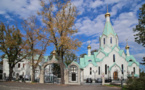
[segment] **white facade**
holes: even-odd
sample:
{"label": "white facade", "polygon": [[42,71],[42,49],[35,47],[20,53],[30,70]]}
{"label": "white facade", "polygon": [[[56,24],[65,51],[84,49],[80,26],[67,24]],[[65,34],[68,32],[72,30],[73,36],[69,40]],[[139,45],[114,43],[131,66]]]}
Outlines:
{"label": "white facade", "polygon": [[[30,80],[31,78],[32,69],[30,60],[24,59],[22,61],[17,63],[13,69],[13,74],[12,75],[14,76],[12,77],[16,79],[19,78],[19,76],[23,76],[25,78]],[[3,79],[5,79],[9,77],[9,65],[7,59],[3,59]],[[51,72],[52,74],[52,65],[47,65],[45,68],[45,75],[49,76],[50,74]],[[38,66],[35,71],[35,79],[39,79],[40,71],[40,67]],[[40,62],[43,63],[45,62]]]}

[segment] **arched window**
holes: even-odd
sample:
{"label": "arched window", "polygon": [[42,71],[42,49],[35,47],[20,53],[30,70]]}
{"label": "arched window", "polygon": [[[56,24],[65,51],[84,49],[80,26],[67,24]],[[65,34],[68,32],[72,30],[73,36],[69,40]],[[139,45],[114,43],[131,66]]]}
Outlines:
{"label": "arched window", "polygon": [[124,68],[122,63],[122,74],[124,74]]}
{"label": "arched window", "polygon": [[112,37],[110,37],[110,42],[112,45]]}
{"label": "arched window", "polygon": [[98,73],[100,76],[100,65],[98,68]]}
{"label": "arched window", "polygon": [[107,74],[107,64],[105,64],[105,74]]}
{"label": "arched window", "polygon": [[105,43],[105,37],[104,39],[104,45]]}
{"label": "arched window", "polygon": [[133,69],[135,75],[135,66]]}
{"label": "arched window", "polygon": [[115,54],[113,54],[113,62],[115,62]]}
{"label": "arched window", "polygon": [[92,75],[92,68],[90,66],[90,75]]}
{"label": "arched window", "polygon": [[18,68],[20,68],[20,63],[18,63]]}
{"label": "arched window", "polygon": [[131,62],[132,62],[132,60],[128,60]]}

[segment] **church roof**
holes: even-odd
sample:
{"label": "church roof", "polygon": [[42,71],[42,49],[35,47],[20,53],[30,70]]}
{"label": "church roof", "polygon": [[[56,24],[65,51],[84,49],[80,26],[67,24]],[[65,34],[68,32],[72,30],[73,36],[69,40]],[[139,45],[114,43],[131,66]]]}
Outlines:
{"label": "church roof", "polygon": [[103,34],[107,36],[111,34],[113,35],[117,35],[116,34],[112,26],[110,21],[106,21],[104,29]]}
{"label": "church roof", "polygon": [[[138,67],[139,65],[139,64],[136,60],[133,55],[129,55],[131,56],[126,56],[126,61],[128,62],[128,66],[131,66],[134,62]],[[133,61],[130,61],[131,60]]]}
{"label": "church roof", "polygon": [[84,58],[80,58],[80,66],[83,68],[87,66],[89,66],[87,65],[91,63],[95,66],[97,66],[97,65],[94,55],[88,56],[89,55],[85,55]]}

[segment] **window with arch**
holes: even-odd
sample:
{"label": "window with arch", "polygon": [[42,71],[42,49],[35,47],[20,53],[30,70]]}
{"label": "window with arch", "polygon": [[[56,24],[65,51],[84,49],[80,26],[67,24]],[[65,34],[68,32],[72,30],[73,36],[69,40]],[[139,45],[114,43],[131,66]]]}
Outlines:
{"label": "window with arch", "polygon": [[124,68],[122,63],[122,74],[124,74]]}
{"label": "window with arch", "polygon": [[110,42],[112,45],[112,37],[110,37]]}
{"label": "window with arch", "polygon": [[135,66],[133,69],[134,75],[135,73]]}
{"label": "window with arch", "polygon": [[107,74],[107,64],[105,64],[105,74]]}
{"label": "window with arch", "polygon": [[104,43],[105,45],[105,37],[103,41]]}
{"label": "window with arch", "polygon": [[98,73],[100,76],[100,65],[98,68]]}
{"label": "window with arch", "polygon": [[131,62],[132,62],[132,60],[128,60]]}
{"label": "window with arch", "polygon": [[20,68],[20,63],[18,63],[18,68]]}
{"label": "window with arch", "polygon": [[90,75],[92,75],[92,68],[90,66]]}
{"label": "window with arch", "polygon": [[115,54],[113,54],[113,62],[115,62]]}

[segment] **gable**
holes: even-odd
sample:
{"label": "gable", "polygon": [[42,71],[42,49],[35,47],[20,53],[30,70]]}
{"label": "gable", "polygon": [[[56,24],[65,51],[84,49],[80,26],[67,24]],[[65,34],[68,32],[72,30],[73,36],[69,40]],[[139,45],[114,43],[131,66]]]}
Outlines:
{"label": "gable", "polygon": [[100,51],[96,57],[97,58],[101,59],[106,56],[105,55],[105,54],[101,52]]}

